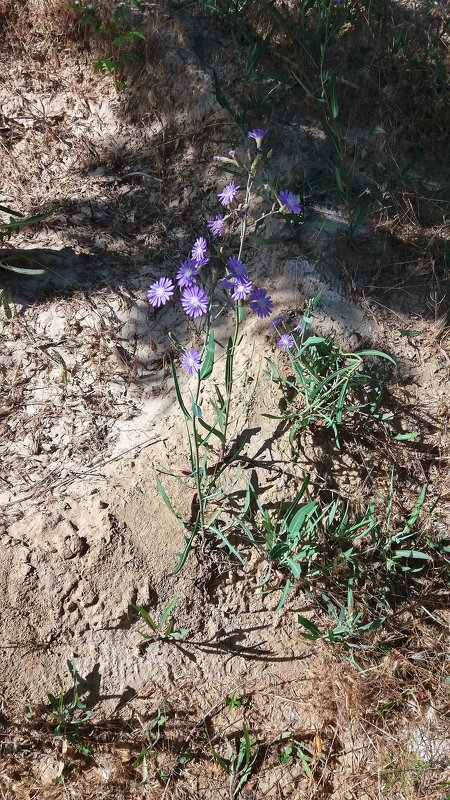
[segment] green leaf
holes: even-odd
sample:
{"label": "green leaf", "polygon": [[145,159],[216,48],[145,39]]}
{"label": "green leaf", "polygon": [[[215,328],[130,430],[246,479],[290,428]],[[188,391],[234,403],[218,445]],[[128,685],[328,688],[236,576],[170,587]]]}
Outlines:
{"label": "green leaf", "polygon": [[156,482],[158,490],[164,501],[166,505],[173,515],[175,516],[184,529],[186,527],[181,516],[176,512],[171,503],[163,487],[161,482],[157,476],[156,478]]}
{"label": "green leaf", "polygon": [[133,38],[140,38],[145,41],[147,40],[146,36],[141,31],[134,29],[135,30],[131,30],[127,33]]}
{"label": "green leaf", "polygon": [[181,393],[179,385],[176,371],[174,362],[171,356],[170,361],[171,369],[178,403],[180,407],[182,412],[187,419],[191,419],[191,416],[187,410],[184,403]]}
{"label": "green leaf", "polygon": [[191,550],[192,550],[195,537],[197,533],[197,529],[195,527],[194,529],[189,537],[185,536],[184,538],[185,542],[185,548],[181,553],[177,553],[178,563],[175,569],[168,575],[173,576],[179,573],[183,567]]}
{"label": "green leaf", "polygon": [[333,74],[330,79],[331,87],[329,101],[329,103],[333,119],[336,119],[339,113],[339,106],[337,93],[336,76],[337,75]]}
{"label": "green leaf", "polygon": [[175,596],[171,601],[168,606],[164,609],[161,615],[160,622],[160,624],[164,624],[174,609],[177,602],[178,598]]}
{"label": "green leaf", "polygon": [[5,227],[11,228],[15,232],[21,229],[21,228],[30,226],[38,223],[46,219],[53,214],[55,209],[53,208],[49,210],[49,211],[29,217],[24,219],[22,218],[19,220],[11,220],[9,224]]}
{"label": "green leaf", "polygon": [[201,406],[194,402],[192,405],[192,410],[193,416],[197,418],[201,418],[202,416],[202,411]]}
{"label": "green leaf", "polygon": [[405,534],[409,533],[412,528],[417,520],[421,511],[425,499],[428,486],[424,485],[421,490],[419,497],[409,518],[406,524],[401,533],[401,534]]}
{"label": "green leaf", "polygon": [[202,440],[201,444],[203,445],[206,444],[210,436],[213,435],[217,437],[221,442],[221,443],[225,443],[225,437],[223,433],[216,428],[207,424],[203,419],[199,418],[198,417],[198,421],[201,426],[208,431],[208,436]]}
{"label": "green leaf", "polygon": [[303,637],[314,641],[322,636],[321,632],[317,626],[308,619],[298,615],[297,618],[298,623],[307,629],[311,634],[307,634],[300,632]]}
{"label": "green leaf", "polygon": [[402,336],[407,337],[413,337],[419,335],[420,335],[421,332],[417,330],[401,329],[397,332]]}
{"label": "green leaf", "polygon": [[200,372],[200,380],[204,380],[208,378],[211,374],[213,369],[214,364],[215,346],[214,331],[211,331],[209,335],[207,344],[204,351],[204,356],[202,366]]}
{"label": "green leaf", "polygon": [[226,391],[228,396],[230,394],[232,379],[232,373],[233,351],[233,339],[230,337],[228,340],[226,352],[225,380]]}
{"label": "green leaf", "polygon": [[21,274],[28,275],[41,275],[45,273],[45,269],[32,269],[16,267],[3,263],[5,262],[0,262],[0,267],[9,271]]}
{"label": "green leaf", "polygon": [[391,362],[395,366],[397,365],[395,360],[387,354],[377,350],[363,350],[355,353],[356,356],[376,356],[387,360]]}
{"label": "green leaf", "polygon": [[386,619],[386,617],[382,617],[374,620],[368,623],[362,625],[358,625],[358,632],[365,632],[363,633],[373,632],[379,629],[379,628],[383,623]]}
{"label": "green leaf", "polygon": [[23,216],[22,215],[21,213],[9,208],[0,205],[0,212],[1,212],[13,215],[19,217]]}
{"label": "green leaf", "polygon": [[243,558],[225,535],[221,529],[214,526],[210,525],[208,529],[219,541],[220,545],[226,548],[231,555],[232,555],[242,564],[244,563]]}
{"label": "green leaf", "polygon": [[289,549],[289,545],[285,542],[281,542],[272,547],[268,554],[269,560],[276,561],[280,559]]}
{"label": "green leaf", "polygon": [[283,606],[286,601],[287,598],[292,585],[291,581],[288,578],[283,588],[282,594],[278,604],[274,612],[278,612]]}
{"label": "green leaf", "polygon": [[334,168],[334,172],[337,188],[338,186],[339,191],[343,194],[345,193],[345,184],[340,167],[336,166]]}
{"label": "green leaf", "polygon": [[316,509],[317,505],[316,501],[311,501],[301,508],[295,515],[291,521],[288,526],[288,530],[290,534],[294,535],[298,534],[306,518]]}
{"label": "green leaf", "polygon": [[426,560],[431,561],[433,560],[431,556],[425,553],[419,551],[411,550],[398,550],[394,551],[394,558],[410,558]]}
{"label": "green leaf", "polygon": [[174,632],[170,634],[170,638],[175,639],[181,638],[189,634],[190,630],[191,629],[181,629],[179,630]]}
{"label": "green leaf", "polygon": [[5,294],[3,290],[0,290],[0,302],[2,306],[5,313],[5,315],[8,320],[12,318],[12,312]]}
{"label": "green leaf", "polygon": [[136,610],[149,628],[155,632],[159,631],[159,626],[155,623],[146,610],[142,606],[132,604],[132,608]]}
{"label": "green leaf", "polygon": [[294,577],[294,578],[299,579],[301,576],[301,568],[297,561],[291,558],[286,558],[285,563],[289,566]]}
{"label": "green leaf", "polygon": [[420,431],[412,431],[414,432],[410,432],[402,434],[398,434],[394,436],[394,440],[401,441],[411,440],[416,438],[420,435]]}

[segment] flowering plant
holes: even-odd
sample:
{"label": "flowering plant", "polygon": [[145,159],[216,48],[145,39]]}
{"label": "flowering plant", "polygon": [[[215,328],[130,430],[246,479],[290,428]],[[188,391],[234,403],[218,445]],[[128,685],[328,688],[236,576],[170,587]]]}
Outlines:
{"label": "flowering plant", "polygon": [[[242,175],[242,185],[233,179],[216,195],[224,211],[207,221],[208,237],[201,235],[195,240],[189,256],[181,263],[174,280],[167,276],[161,277],[150,286],[147,292],[148,303],[156,309],[166,305],[179,294],[181,306],[186,315],[198,323],[203,336],[203,348],[186,347],[181,355],[181,365],[185,373],[197,381],[188,404],[183,397],[174,361],[171,365],[178,403],[186,420],[191,470],[189,475],[195,482],[194,514],[188,524],[177,515],[159,480],[158,488],[167,505],[188,532],[176,571],[181,570],[198,534],[204,536],[209,530],[231,552],[240,558],[225,534],[225,529],[219,518],[220,512],[207,520],[207,510],[212,498],[218,507],[226,492],[217,485],[222,472],[239,456],[240,448],[229,448],[231,411],[234,383],[234,358],[241,339],[240,328],[246,308],[263,320],[271,316],[273,302],[266,289],[256,286],[243,259],[245,241],[249,230],[255,230],[267,218],[275,214],[290,216],[301,212],[301,205],[297,196],[287,189],[273,193],[273,202],[270,210],[256,219],[252,218],[252,195],[257,174],[262,158],[262,144],[267,132],[256,128],[247,134],[256,143],[256,154],[247,166],[232,149],[227,156],[214,156],[215,161],[230,166],[234,174]],[[215,416],[212,424],[205,420],[200,398],[203,382],[210,378],[215,364],[216,345],[223,347],[225,356],[224,389],[215,384],[215,397],[209,400]],[[229,338],[225,347],[216,341],[213,322],[228,307],[234,311],[234,335]],[[224,245],[216,240],[231,240],[237,232],[237,256],[226,256]],[[212,452],[216,452],[216,462],[208,467],[208,460]],[[220,443],[219,451],[213,449],[210,442],[215,439]],[[281,336],[280,347],[286,349],[288,342]]]}
{"label": "flowering plant", "polygon": [[383,396],[383,386],[374,368],[368,369],[365,362],[368,357],[382,358],[396,365],[391,356],[378,350],[361,350],[357,352],[345,352],[329,338],[308,334],[312,319],[311,313],[319,301],[319,296],[309,303],[301,319],[291,324],[288,319],[278,316],[272,321],[271,326],[277,331],[279,348],[287,352],[290,364],[290,377],[284,377],[271,359],[267,359],[268,369],[266,373],[282,390],[284,398],[284,409],[281,416],[263,414],[270,418],[287,420],[290,429],[289,440],[294,453],[298,433],[311,425],[332,429],[336,446],[340,447],[339,430],[345,419],[351,418],[354,426],[358,417],[378,421],[388,421],[393,414],[380,412]]}

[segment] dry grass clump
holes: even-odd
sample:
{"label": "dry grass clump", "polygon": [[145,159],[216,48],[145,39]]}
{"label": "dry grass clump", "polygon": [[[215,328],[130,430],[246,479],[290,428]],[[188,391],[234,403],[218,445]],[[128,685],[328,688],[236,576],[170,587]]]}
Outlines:
{"label": "dry grass clump", "polygon": [[0,4],[0,20],[3,33],[1,49],[10,48],[15,52],[32,51],[41,50],[46,43],[46,49],[60,48],[63,44],[73,39],[76,35],[76,30],[77,17],[74,11],[70,9],[69,3],[59,0],[26,0],[22,3],[9,2],[9,0],[3,0]]}

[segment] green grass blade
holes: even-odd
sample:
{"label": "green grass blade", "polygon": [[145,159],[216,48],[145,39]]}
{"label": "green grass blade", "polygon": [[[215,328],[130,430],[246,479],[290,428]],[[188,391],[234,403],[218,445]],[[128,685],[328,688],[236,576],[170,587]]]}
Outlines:
{"label": "green grass blade", "polygon": [[391,362],[395,366],[397,365],[395,360],[387,354],[377,350],[364,350],[356,352],[355,355],[360,356],[374,356],[385,359]]}
{"label": "green grass blade", "polygon": [[176,556],[178,559],[178,563],[175,569],[168,575],[173,576],[179,573],[182,569],[186,561],[189,554],[193,547],[193,544],[197,531],[195,527],[190,537],[186,536],[184,537],[185,543],[185,548],[181,553],[177,553]]}
{"label": "green grass blade", "polygon": [[283,606],[287,599],[290,590],[292,586],[291,580],[287,579],[285,584],[283,588],[282,594],[279,602],[274,612],[278,612]]}
{"label": "green grass blade", "polygon": [[191,419],[191,417],[185,406],[181,393],[176,372],[175,365],[173,359],[174,358],[170,358],[170,362],[172,374],[174,380],[174,384],[178,403],[184,415],[187,419]]}
{"label": "green grass blade", "polygon": [[161,482],[157,476],[156,478],[156,482],[158,490],[166,505],[171,512],[177,519],[184,529],[185,526],[182,517],[175,510],[172,505],[170,500],[167,495]]}
{"label": "green grass blade", "polygon": [[427,490],[427,486],[425,484],[420,493],[419,497],[411,514],[405,526],[402,531],[402,534],[406,534],[410,532],[412,528],[415,524],[419,516],[425,500]]}

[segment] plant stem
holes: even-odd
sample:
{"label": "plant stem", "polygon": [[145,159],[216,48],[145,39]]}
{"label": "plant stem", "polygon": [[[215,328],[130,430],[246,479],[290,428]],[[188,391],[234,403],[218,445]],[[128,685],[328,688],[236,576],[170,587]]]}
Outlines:
{"label": "plant stem", "polygon": [[[225,455],[227,443],[227,434],[229,422],[233,384],[233,375],[234,357],[239,338],[240,318],[240,310],[241,306],[240,301],[235,301],[235,325],[230,354],[229,379],[226,398],[226,406],[224,426],[224,440],[221,454],[223,459]],[[241,222],[240,239],[238,258],[240,260],[242,256],[243,249],[247,227],[247,210],[250,199],[252,186],[255,172],[259,156],[257,155],[249,169],[247,181],[245,198],[243,206],[245,212]]]}

